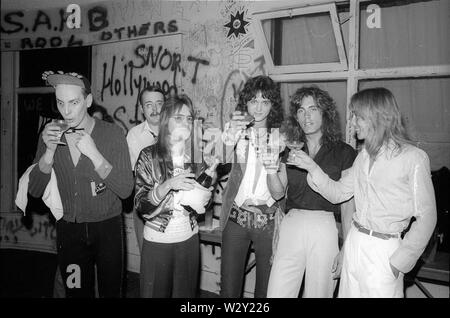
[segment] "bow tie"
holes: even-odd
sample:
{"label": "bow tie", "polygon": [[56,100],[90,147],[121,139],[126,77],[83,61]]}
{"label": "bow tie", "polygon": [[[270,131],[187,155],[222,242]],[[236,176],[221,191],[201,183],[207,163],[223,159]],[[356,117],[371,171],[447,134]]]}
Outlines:
{"label": "bow tie", "polygon": [[84,130],[84,128],[70,128],[66,130],[65,133],[66,134],[75,133],[77,131]]}

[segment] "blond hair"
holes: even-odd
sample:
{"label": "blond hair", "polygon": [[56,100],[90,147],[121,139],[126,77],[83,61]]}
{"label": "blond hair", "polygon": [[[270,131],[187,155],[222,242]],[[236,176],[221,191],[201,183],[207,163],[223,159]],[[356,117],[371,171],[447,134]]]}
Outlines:
{"label": "blond hair", "polygon": [[406,131],[398,105],[392,93],[386,88],[378,87],[380,88],[374,88],[362,90],[354,94],[351,99],[350,106],[350,110],[360,117],[369,121],[369,133],[364,142],[364,146],[371,157],[375,158],[379,152],[380,148],[390,142],[394,143],[394,152],[401,151],[402,145],[411,143],[407,135]]}

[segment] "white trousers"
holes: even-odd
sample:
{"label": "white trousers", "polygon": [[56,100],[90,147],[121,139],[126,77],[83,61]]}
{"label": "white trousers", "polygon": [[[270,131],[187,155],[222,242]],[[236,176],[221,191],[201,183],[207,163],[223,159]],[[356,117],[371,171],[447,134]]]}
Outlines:
{"label": "white trousers", "polygon": [[284,218],[280,226],[279,240],[270,275],[267,296],[271,298],[297,298],[302,282],[303,277],[305,273],[305,284],[303,297],[332,298],[336,283],[332,276],[331,268],[335,257],[338,253],[338,231],[333,213],[329,212],[291,209]]}
{"label": "white trousers", "polygon": [[343,298],[351,298],[355,297],[360,298],[399,298],[403,297],[403,273],[399,274],[398,278],[395,277],[390,267],[389,258],[393,254],[400,244],[401,239],[397,238],[393,238],[385,240],[359,232],[353,224],[344,245],[344,257],[338,297]]}

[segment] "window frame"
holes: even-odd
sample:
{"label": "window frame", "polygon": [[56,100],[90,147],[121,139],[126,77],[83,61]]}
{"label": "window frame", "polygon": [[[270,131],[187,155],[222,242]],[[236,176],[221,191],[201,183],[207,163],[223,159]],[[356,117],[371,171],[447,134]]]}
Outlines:
{"label": "window frame", "polygon": [[[260,21],[256,22],[255,36],[258,40],[259,46],[262,38],[263,41],[262,46],[267,65],[268,74],[273,80],[281,83],[298,82],[307,82],[330,81],[343,80],[347,81],[347,88],[346,123],[345,136],[346,142],[356,148],[356,140],[354,136],[354,130],[351,124],[350,112],[348,107],[350,102],[351,96],[358,91],[359,81],[363,80],[384,79],[428,78],[445,77],[450,77],[450,64],[444,64],[420,66],[410,66],[381,68],[359,69],[359,62],[360,4],[367,2],[375,2],[372,0],[336,0],[332,4],[349,4],[349,27],[348,50],[347,54],[348,62],[348,67],[346,70],[334,71],[329,70],[325,71],[315,72],[306,70],[294,72],[277,72],[273,67],[273,60],[267,59],[268,49]],[[295,9],[306,9],[315,5],[320,5],[330,1],[324,0],[311,0],[303,2],[301,6]],[[282,12],[289,12],[295,8],[289,9],[283,8]],[[257,20],[261,18],[261,15],[256,15]],[[406,6],[407,0],[403,0]]]}
{"label": "window frame", "polygon": [[2,70],[1,79],[1,142],[0,146],[1,150],[0,163],[0,216],[2,212],[10,212],[15,210],[15,199],[17,184],[17,178],[16,174],[17,164],[17,106],[18,100],[17,96],[18,76],[18,63],[19,53],[14,51],[9,52],[1,52],[1,66]]}
{"label": "window frame", "polygon": [[[274,11],[256,12],[252,14],[254,21],[253,25],[255,32],[255,37],[259,44],[271,74],[281,74],[305,72],[338,71],[347,70],[348,66],[344,45],[342,33],[340,28],[339,19],[337,14],[336,5],[332,3],[313,6],[293,8]],[[336,47],[339,59],[339,62],[313,63],[285,65],[275,65],[270,49],[269,45],[266,40],[262,24],[263,20],[287,17],[304,16],[317,13],[329,13],[330,18],[336,43]]]}

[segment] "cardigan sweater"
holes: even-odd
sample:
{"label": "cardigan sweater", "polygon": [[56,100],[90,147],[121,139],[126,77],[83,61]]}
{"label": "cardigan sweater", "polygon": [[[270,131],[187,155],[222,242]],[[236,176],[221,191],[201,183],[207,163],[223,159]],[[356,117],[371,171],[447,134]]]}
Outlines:
{"label": "cardigan sweater", "polygon": [[[97,148],[111,167],[109,173],[105,173],[104,164],[97,171],[90,159],[82,153],[76,166],[73,163],[68,146],[58,146],[53,159],[53,168],[55,172],[61,197],[64,212],[63,219],[69,222],[99,222],[117,216],[122,212],[122,204],[120,199],[125,199],[130,196],[133,188],[133,176],[130,164],[130,159],[126,139],[120,127],[110,123],[95,119],[95,125],[92,131],[91,136],[95,143]],[[35,197],[41,197],[50,179],[50,173],[43,173],[38,163],[30,173],[29,186],[28,192]],[[46,147],[40,136],[34,164],[39,162],[46,149]],[[61,138],[65,142],[65,135]]]}

